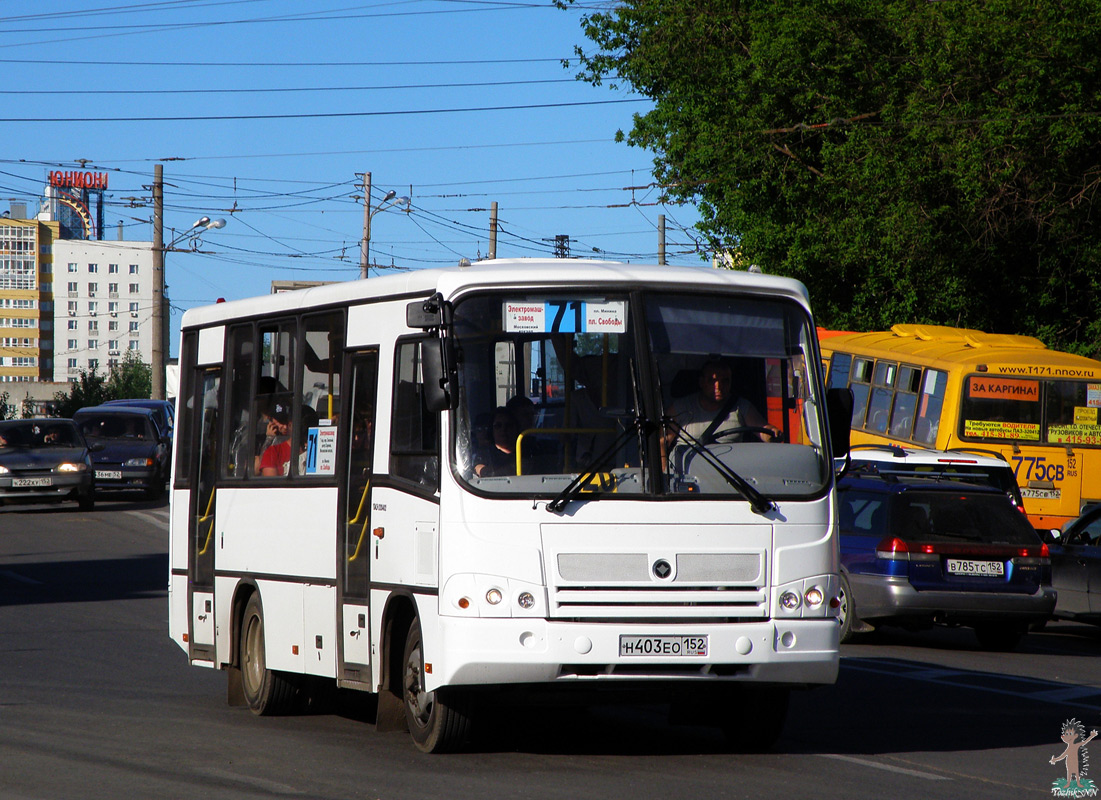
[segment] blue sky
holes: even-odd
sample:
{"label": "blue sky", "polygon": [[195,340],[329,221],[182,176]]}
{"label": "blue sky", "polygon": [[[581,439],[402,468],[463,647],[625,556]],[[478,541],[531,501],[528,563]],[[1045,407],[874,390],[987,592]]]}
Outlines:
{"label": "blue sky", "polygon": [[152,240],[150,191],[155,163],[164,162],[166,228],[182,232],[203,215],[228,219],[226,228],[206,234],[199,246],[206,254],[168,253],[165,270],[173,309],[173,353],[181,310],[215,301],[266,293],[272,280],[349,280],[358,277],[363,218],[361,174],[371,171],[374,206],[390,188],[412,200],[409,213],[392,206],[373,216],[371,262],[403,269],[449,265],[487,254],[490,202],[499,206],[498,257],[552,255],[555,235],[569,235],[572,255],[655,263],[659,213],[666,216],[668,262],[688,266],[703,266],[690,230],[697,217],[693,208],[659,206],[650,153],[613,141],[649,104],[637,94],[574,81],[576,70],[562,68],[576,46],[589,47],[579,24],[586,9],[557,10],[548,2],[472,2],[468,0],[405,0],[394,2],[247,0],[91,0],[47,3],[0,0],[4,157],[0,161],[0,208],[15,200],[34,206],[51,169],[76,169],[78,159],[88,159],[86,170],[110,171],[105,237],[112,240],[121,221],[126,240]]}

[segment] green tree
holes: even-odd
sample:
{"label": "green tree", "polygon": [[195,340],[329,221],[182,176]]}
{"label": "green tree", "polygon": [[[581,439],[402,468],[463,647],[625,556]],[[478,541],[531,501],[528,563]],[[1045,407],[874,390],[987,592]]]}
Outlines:
{"label": "green tree", "polygon": [[619,139],[654,152],[655,175],[673,202],[698,204],[705,248],[802,280],[809,288],[820,324],[835,328],[878,329],[903,321],[923,321],[1037,335],[1052,346],[1101,356],[1101,231],[1094,214],[1101,178],[1101,0],[954,0],[950,3],[889,0],[624,0],[611,10],[585,15],[581,26],[596,50],[577,49],[581,80],[631,89],[654,102]]}
{"label": "green tree", "polygon": [[147,399],[151,396],[152,386],[151,380],[152,374],[150,365],[143,363],[137,351],[128,350],[121,363],[114,365],[110,367],[106,385],[107,399]]}
{"label": "green tree", "polygon": [[107,393],[106,382],[106,377],[99,374],[97,367],[93,366],[90,370],[81,370],[77,381],[71,383],[69,393],[59,392],[54,395],[55,410],[56,416],[64,418],[71,418],[76,411],[85,407],[98,405],[111,398]]}

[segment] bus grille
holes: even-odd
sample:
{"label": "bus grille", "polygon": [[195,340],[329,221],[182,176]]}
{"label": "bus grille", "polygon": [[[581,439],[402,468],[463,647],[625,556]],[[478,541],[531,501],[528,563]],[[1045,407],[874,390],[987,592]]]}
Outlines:
{"label": "bus grille", "polygon": [[651,557],[643,553],[559,553],[551,593],[551,615],[556,618],[587,619],[736,618],[761,619],[768,615],[768,591],[763,552],[749,553],[680,553],[666,562],[672,571],[664,578]]}

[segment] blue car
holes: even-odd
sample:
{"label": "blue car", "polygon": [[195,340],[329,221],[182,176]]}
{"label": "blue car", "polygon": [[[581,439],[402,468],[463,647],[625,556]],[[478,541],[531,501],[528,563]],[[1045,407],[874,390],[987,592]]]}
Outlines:
{"label": "blue car", "polygon": [[73,419],[88,444],[96,446],[92,454],[97,491],[124,490],[142,490],[148,497],[155,498],[163,495],[169,474],[169,443],[157,426],[154,411],[146,408],[103,405],[83,408],[75,413]]}
{"label": "blue car", "polygon": [[1049,618],[1057,598],[1052,586],[1049,549],[1006,493],[990,487],[931,479],[860,475],[839,481],[839,515],[841,562],[841,609],[842,641],[882,623],[922,629],[936,623],[973,627],[981,647],[994,650],[1012,650],[1031,624]]}
{"label": "blue car", "polygon": [[108,406],[117,405],[131,407],[147,408],[154,411],[155,420],[161,435],[168,440],[170,451],[174,432],[174,406],[169,402],[164,400],[144,399],[118,399],[106,401],[101,405]]}

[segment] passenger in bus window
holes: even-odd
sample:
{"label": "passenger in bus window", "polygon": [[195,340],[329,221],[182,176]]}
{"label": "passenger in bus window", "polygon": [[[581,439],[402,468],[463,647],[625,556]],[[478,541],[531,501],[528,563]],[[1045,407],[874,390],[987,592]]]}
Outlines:
{"label": "passenger in bus window", "polygon": [[732,390],[732,369],[728,363],[712,360],[704,364],[699,373],[697,393],[673,403],[669,411],[672,422],[665,433],[665,443],[667,448],[674,444],[679,430],[683,430],[689,435],[705,444],[713,443],[715,435],[727,430],[747,427],[765,429],[769,432],[748,432],[729,437],[728,441],[744,441],[747,435],[768,442],[781,435],[779,429],[768,423],[756,408],[746,399],[735,395]]}
{"label": "passenger in bus window", "polygon": [[289,404],[278,402],[270,408],[271,422],[268,429],[275,437],[275,441],[265,449],[260,457],[259,474],[263,476],[275,476],[288,474],[291,454],[291,410]]}
{"label": "passenger in bus window", "polygon": [[512,413],[502,405],[494,413],[491,431],[492,445],[482,449],[474,454],[474,474],[480,477],[490,477],[516,474],[516,462],[515,451],[516,439],[520,431],[519,425]]}

